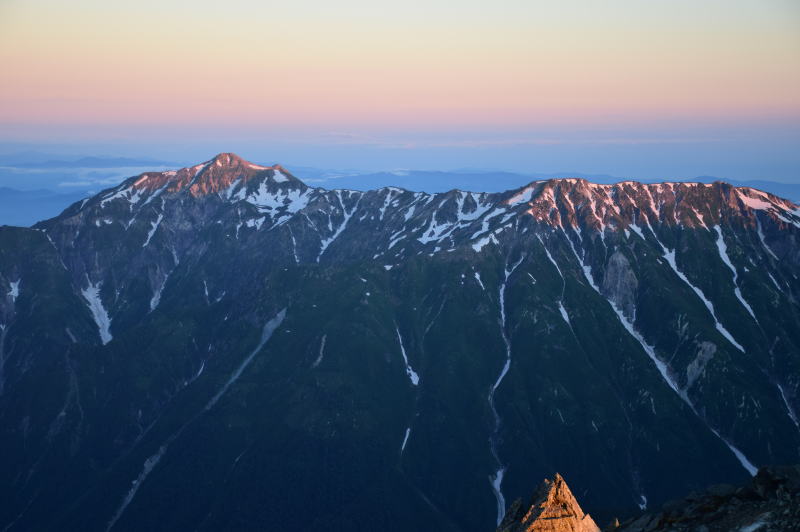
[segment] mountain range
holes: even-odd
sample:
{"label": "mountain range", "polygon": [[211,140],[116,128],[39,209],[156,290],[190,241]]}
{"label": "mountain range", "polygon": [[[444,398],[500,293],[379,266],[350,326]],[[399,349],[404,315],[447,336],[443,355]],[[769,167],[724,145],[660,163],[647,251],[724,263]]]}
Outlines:
{"label": "mountain range", "polygon": [[[76,159],[63,160],[55,155],[34,153],[0,155],[0,181],[6,186],[0,187],[0,225],[30,226],[41,220],[48,219],[58,214],[75,201],[94,195],[100,190],[117,185],[127,176],[154,169],[167,170],[179,168],[179,163],[143,158],[86,156]],[[546,173],[521,173],[488,168],[464,168],[445,171],[419,170],[398,170],[377,172],[358,170],[338,170],[309,167],[293,167],[293,172],[307,184],[319,187],[365,191],[388,187],[395,187],[431,193],[445,192],[453,189],[486,192],[500,192],[518,188],[534,180],[547,180],[565,178],[581,178],[597,184],[613,184],[626,180],[620,177],[603,174],[584,174],[572,172]],[[788,199],[800,203],[800,185],[764,180],[736,181],[724,180],[732,185],[756,188]],[[699,176],[685,181],[699,182],[708,184],[721,180],[712,176]]]}
{"label": "mountain range", "polygon": [[366,191],[309,187],[280,165],[262,167],[227,153],[184,169],[139,174],[29,228],[0,226],[0,504],[0,528],[10,531],[56,529],[105,530],[491,530],[502,521],[509,501],[528,495],[534,480],[564,473],[583,506],[599,523],[715,483],[743,481],[763,465],[800,462],[800,245],[800,211],[794,203],[764,191],[722,183],[596,184],[583,179],[541,179],[505,192],[414,192],[392,186]]}

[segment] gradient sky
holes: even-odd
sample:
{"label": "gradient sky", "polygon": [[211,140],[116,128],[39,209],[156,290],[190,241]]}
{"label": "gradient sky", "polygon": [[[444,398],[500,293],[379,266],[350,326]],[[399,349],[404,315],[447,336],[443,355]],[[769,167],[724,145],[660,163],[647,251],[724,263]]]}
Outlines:
{"label": "gradient sky", "polygon": [[430,0],[418,3],[373,1],[191,1],[0,0],[0,139],[7,151],[18,148],[158,156],[192,160],[225,150],[307,165],[364,168],[481,166],[532,171],[575,171],[653,176],[716,174],[800,181],[800,3],[795,0],[643,1]]}

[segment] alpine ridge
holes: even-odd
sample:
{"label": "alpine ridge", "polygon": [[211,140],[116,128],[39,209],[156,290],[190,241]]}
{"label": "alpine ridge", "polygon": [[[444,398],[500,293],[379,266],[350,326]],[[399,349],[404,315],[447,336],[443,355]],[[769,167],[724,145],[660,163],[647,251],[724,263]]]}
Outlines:
{"label": "alpine ridge", "polygon": [[7,530],[278,529],[487,530],[503,521],[507,501],[528,494],[530,480],[559,470],[569,479],[587,510],[602,521],[652,506],[706,484],[743,481],[763,465],[800,462],[800,211],[794,203],[764,192],[721,183],[596,184],[580,179],[541,180],[503,194],[460,191],[430,194],[391,187],[364,192],[310,187],[279,165],[261,166],[225,152],[204,163],[178,170],[144,173],[67,208],[61,215],[28,228],[0,227],[0,449],[0,527]]}

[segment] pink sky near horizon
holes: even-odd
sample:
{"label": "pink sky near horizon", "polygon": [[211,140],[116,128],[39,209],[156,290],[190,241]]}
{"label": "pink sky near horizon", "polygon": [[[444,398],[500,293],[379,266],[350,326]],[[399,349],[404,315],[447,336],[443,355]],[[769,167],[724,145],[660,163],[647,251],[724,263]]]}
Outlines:
{"label": "pink sky near horizon", "polygon": [[608,2],[606,11],[589,13],[591,3],[567,2],[575,9],[562,12],[543,3],[508,1],[492,8],[468,1],[463,11],[443,0],[434,1],[429,11],[390,7],[382,11],[357,0],[344,1],[337,11],[313,11],[315,3],[303,0],[298,7],[277,7],[241,0],[231,1],[232,13],[199,1],[187,12],[167,3],[141,2],[139,7],[108,6],[94,1],[71,3],[10,0],[0,7],[0,126],[41,127],[43,136],[50,125],[101,126],[133,124],[198,124],[255,125],[266,122],[299,126],[363,125],[384,128],[403,127],[597,125],[661,122],[794,122],[800,121],[800,9],[785,1],[717,3],[718,9],[694,9],[689,2]]}

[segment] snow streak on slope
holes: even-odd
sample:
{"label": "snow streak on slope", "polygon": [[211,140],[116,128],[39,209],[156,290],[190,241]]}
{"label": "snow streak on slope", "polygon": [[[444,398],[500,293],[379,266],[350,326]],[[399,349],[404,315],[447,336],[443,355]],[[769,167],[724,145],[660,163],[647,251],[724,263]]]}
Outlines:
{"label": "snow streak on slope", "polygon": [[485,291],[485,287],[483,283],[479,273],[478,272],[474,272],[474,276],[479,285],[480,285],[481,289]]}
{"label": "snow streak on slope", "polygon": [[480,252],[485,246],[491,242],[495,243],[497,246],[498,242],[496,238],[495,238],[494,234],[490,234],[487,236],[482,238],[472,245],[475,252]]}
{"label": "snow streak on slope", "polygon": [[321,245],[319,253],[317,257],[317,263],[330,244],[343,232],[356,210],[357,210],[362,196],[359,197],[352,210],[348,212],[342,199],[342,191],[338,190],[336,192],[341,206],[344,219],[335,232],[328,238],[321,241]]}
{"label": "snow streak on slope", "polygon": [[227,391],[233,383],[237,380],[252,361],[255,356],[263,347],[271,337],[274,332],[281,324],[285,318],[287,309],[283,309],[272,319],[266,323],[262,331],[260,342],[256,347],[247,357],[234,372],[225,384],[212,398],[208,403],[204,409],[206,411],[210,410]]}
{"label": "snow streak on slope", "polygon": [[753,318],[753,319],[757,321],[756,317],[751,307],[744,298],[738,286],[738,275],[736,269],[733,265],[727,253],[727,247],[724,240],[720,226],[713,226],[716,232],[718,237],[716,241],[720,256],[723,261],[733,273],[734,292],[737,298]]}
{"label": "snow streak on slope", "polygon": [[538,234],[537,237],[542,245],[543,248],[549,260],[553,265],[556,269],[563,282],[564,280],[563,274],[560,269],[558,265],[543,242],[539,236]]}
{"label": "snow streak on slope", "polygon": [[778,258],[766,242],[760,220],[756,216],[757,228],[757,233],[764,249],[773,259],[778,260]]}
{"label": "snow streak on slope", "polygon": [[792,421],[797,428],[800,429],[800,422],[793,408],[789,402],[787,397],[783,388],[780,384],[776,383],[776,385],[779,391],[786,408],[789,416]]}
{"label": "snow streak on slope", "polygon": [[495,474],[490,476],[490,481],[497,503],[497,526],[502,520],[505,513],[505,500],[502,490],[502,481],[507,468],[502,464],[498,452],[499,436],[501,421],[495,405],[494,396],[510,368],[511,358],[511,345],[506,330],[505,295],[509,277],[523,261],[523,257],[510,268],[506,267],[504,271],[505,276],[499,291],[500,319],[501,336],[506,350],[506,360],[500,374],[489,392],[488,400],[494,419],[493,431],[490,437],[490,450],[498,466]]}
{"label": "snow streak on slope", "polygon": [[90,311],[98,328],[102,344],[104,345],[111,341],[112,337],[110,330],[111,320],[106,309],[104,307],[100,297],[100,288],[102,283],[99,282],[95,284],[90,283],[88,287],[81,290],[82,294],[88,305]]}
{"label": "snow streak on slope", "polygon": [[169,277],[169,272],[160,284],[156,289],[151,299],[150,303],[150,307],[151,313],[159,305],[162,293],[165,286]]}
{"label": "snow streak on slope", "polygon": [[211,409],[241,375],[256,355],[264,346],[283,321],[286,315],[286,309],[283,309],[273,318],[266,323],[262,331],[260,340],[255,348],[238,367],[216,394],[211,398],[204,408],[193,416],[168,438],[159,448],[157,452],[146,459],[141,472],[133,482],[132,486],[125,496],[121,504],[106,527],[106,532],[110,531],[118,521],[128,506],[133,500],[140,487],[159,462],[168,449],[169,445],[179,437],[185,429],[203,414]]}
{"label": "snow streak on slope", "polygon": [[404,438],[401,447],[401,455],[403,453],[410,435],[411,429],[412,428],[408,427],[405,432]]}
{"label": "snow streak on slope", "polygon": [[297,253],[297,246],[295,237],[293,232],[291,228],[291,226],[286,226],[289,228],[289,232],[291,237],[292,245],[293,257],[295,261],[295,264],[299,264],[299,259]]}
{"label": "snow streak on slope", "polygon": [[323,335],[320,345],[318,356],[312,365],[312,368],[316,368],[322,361],[324,356],[324,350],[326,342],[327,335]]}
{"label": "snow streak on slope", "polygon": [[[742,467],[746,469],[751,476],[755,476],[757,474],[758,470],[747,458],[741,451],[725,438],[715,429],[707,425],[710,430],[726,445],[735,456],[742,466]],[[694,411],[694,406],[690,403],[690,404]],[[696,410],[695,413],[700,417]]]}
{"label": "snow streak on slope", "polygon": [[[671,375],[668,367],[657,355],[653,347],[648,344],[641,334],[635,329],[634,325],[613,302],[604,296],[621,323],[631,336],[638,341],[647,355],[651,358],[666,384],[688,405],[696,416],[704,422],[709,430],[728,447],[740,463],[752,476],[758,471],[741,451],[720,434],[717,430],[710,426],[703,416],[697,410],[685,390],[681,389]],[[603,295],[591,277],[591,270],[578,255],[574,247],[573,251],[586,276],[588,282],[599,294]]]}
{"label": "snow streak on slope", "polygon": [[562,281],[562,289],[560,299],[558,303],[560,313],[565,322],[572,328],[568,314],[563,304],[566,282],[564,277],[558,265],[555,261],[539,235],[537,237],[545,252],[547,257],[556,269]]}
{"label": "snow streak on slope", "polygon": [[559,311],[562,317],[567,324],[571,326],[571,323],[567,312],[561,301],[558,302],[559,307]]}
{"label": "snow streak on slope", "polygon": [[405,365],[406,374],[407,374],[413,386],[417,386],[419,383],[419,376],[412,368],[409,364],[407,356],[399,329],[396,324],[396,331],[401,351]]}
{"label": "snow streak on slope", "polygon": [[172,442],[170,439],[166,444],[161,446],[156,453],[145,460],[142,470],[136,479],[132,482],[132,486],[126,495],[121,505],[108,524],[106,530],[107,532],[111,530],[135,496],[140,486],[155,467],[163,456],[167,449],[167,445]]}
{"label": "snow streak on slope", "polygon": [[535,186],[529,185],[521,190],[515,195],[507,200],[506,199],[506,204],[511,206],[515,206],[523,203],[527,203],[531,201],[532,195],[535,190]]}
{"label": "snow streak on slope", "polygon": [[670,251],[656,238],[656,240],[662,248],[664,257],[677,276],[694,291],[704,304],[710,313],[715,322],[716,329],[733,345],[742,352],[746,350],[740,345],[720,322],[712,303],[707,298],[704,293],[700,289],[690,282],[683,272],[677,266],[675,256],[675,250]]}
{"label": "snow streak on slope", "polygon": [[502,490],[502,484],[506,468],[502,465],[494,475],[490,476],[491,485],[497,501],[497,525],[498,527],[505,514],[505,499]]}
{"label": "snow streak on slope", "polygon": [[151,222],[151,228],[149,231],[146,239],[142,246],[142,247],[146,247],[149,243],[154,235],[161,222],[163,219],[163,214],[160,212],[155,222]]}

